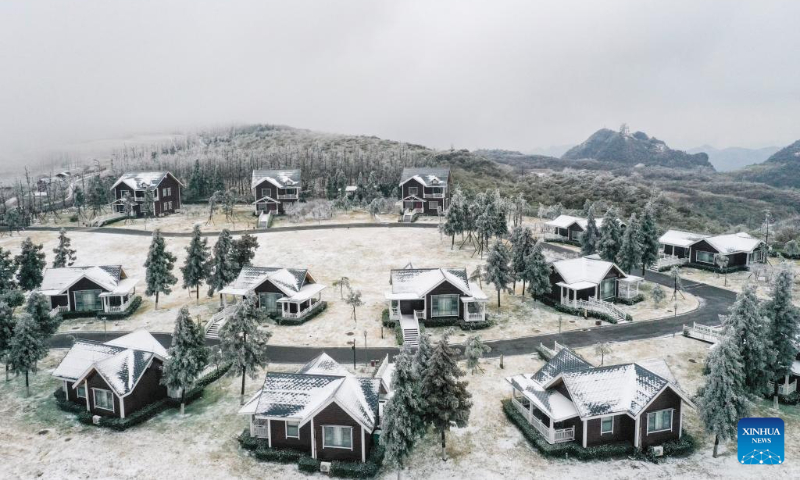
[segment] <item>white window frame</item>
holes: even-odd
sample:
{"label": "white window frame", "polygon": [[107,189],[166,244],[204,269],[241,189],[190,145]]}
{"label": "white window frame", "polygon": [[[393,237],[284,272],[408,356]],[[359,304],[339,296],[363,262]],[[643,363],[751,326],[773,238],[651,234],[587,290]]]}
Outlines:
{"label": "white window frame", "polygon": [[428,204],[429,209],[434,210],[438,210],[439,208],[439,202],[437,201],[429,201]]}
{"label": "white window frame", "polygon": [[[461,297],[457,294],[442,294],[440,295],[431,295],[431,317],[458,317],[460,309],[458,303]],[[456,297],[455,306],[455,314],[450,314],[444,315],[438,311],[434,314],[434,305],[438,306],[438,302],[436,301],[438,297]]]}
{"label": "white window frame", "polygon": [[418,196],[418,187],[409,187],[409,196]]}
{"label": "white window frame", "polygon": [[[600,422],[600,431],[601,435],[608,434],[613,434],[614,430],[614,416],[607,416],[605,417],[601,417]],[[609,419],[611,420],[611,428],[610,430],[606,431],[603,426],[604,422]]]}
{"label": "white window frame", "polygon": [[[716,255],[711,252],[709,252],[698,250],[697,249],[695,258],[698,263],[702,263],[711,265],[715,265],[716,264],[715,259]],[[701,260],[700,257],[701,254],[705,255],[709,255],[711,257],[711,261]]]}
{"label": "white window frame", "polygon": [[[86,386],[82,384],[79,384],[76,390],[76,394],[78,399],[85,399],[86,397]],[[83,395],[81,395],[81,389],[83,389]]]}
{"label": "white window frame", "polygon": [[265,198],[263,197],[271,196],[270,193],[271,191],[269,187],[262,187],[261,189],[261,193],[260,198]]}
{"label": "white window frame", "polygon": [[[110,390],[97,388],[92,388],[94,404],[95,408],[109,411],[114,412],[114,395]],[[107,408],[98,404],[97,399],[97,392],[104,392],[108,394],[110,398],[110,404],[111,408]]]}
{"label": "white window frame", "polygon": [[[647,413],[647,424],[646,431],[647,435],[663,432],[669,431],[673,431],[674,413],[675,409],[670,408],[668,409],[664,409]],[[651,415],[655,416],[654,417],[661,414],[666,411],[670,412],[669,424],[669,428],[663,428],[659,430],[650,430],[651,420]]]}
{"label": "white window frame", "polygon": [[[323,448],[332,448],[348,450],[354,450],[354,441],[353,430],[354,430],[352,426],[334,425],[322,425],[322,438]],[[331,428],[340,429],[343,433],[345,430],[349,430],[350,440],[350,447],[331,445],[326,444],[325,439],[326,438],[325,431],[326,428]]]}
{"label": "white window frame", "polygon": [[163,187],[162,190],[162,197],[170,197],[171,195],[171,187]]}
{"label": "white window frame", "polygon": [[[285,424],[285,433],[286,438],[299,439],[300,437],[300,431],[299,422],[292,422],[286,421]],[[296,435],[290,435],[288,430],[290,426],[290,424],[296,428]]]}

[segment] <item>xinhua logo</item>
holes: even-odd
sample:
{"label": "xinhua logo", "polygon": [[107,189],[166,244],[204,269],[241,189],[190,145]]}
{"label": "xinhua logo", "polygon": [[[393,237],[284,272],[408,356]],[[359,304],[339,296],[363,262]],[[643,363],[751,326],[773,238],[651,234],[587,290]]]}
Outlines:
{"label": "xinhua logo", "polygon": [[741,464],[760,465],[775,465],[784,463],[784,421],[779,418],[744,418],[738,421],[738,459]]}

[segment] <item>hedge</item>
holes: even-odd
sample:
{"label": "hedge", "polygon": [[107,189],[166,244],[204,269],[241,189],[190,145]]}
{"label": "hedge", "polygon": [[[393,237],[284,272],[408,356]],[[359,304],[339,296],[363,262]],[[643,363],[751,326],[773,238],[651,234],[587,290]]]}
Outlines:
{"label": "hedge", "polygon": [[[584,310],[579,308],[568,306],[555,301],[548,297],[544,296],[537,299],[549,306],[560,312],[578,316],[584,316]],[[603,313],[587,310],[585,315],[588,317],[594,318],[605,321],[612,324],[617,324],[617,319]],[[633,319],[630,314],[626,314],[626,321],[631,322]]]}
{"label": "hedge", "polygon": [[68,311],[62,312],[60,314],[63,320],[79,318],[97,317],[99,312],[95,311]]}
{"label": "hedge", "polygon": [[[457,326],[464,330],[476,330],[488,328],[493,325],[487,314],[485,321],[479,322],[469,322],[460,319],[449,317],[439,317],[427,320],[422,320],[421,325],[432,328],[442,327]],[[399,330],[399,323],[389,318],[389,309],[383,309],[381,322],[386,328],[395,328],[395,333],[398,338],[398,344],[402,346],[402,336]]]}
{"label": "hedge", "polygon": [[661,445],[663,448],[663,456],[658,457],[654,455],[654,450],[652,446],[641,452],[637,452],[636,456],[655,463],[661,463],[666,457],[684,457],[689,455],[695,451],[697,447],[696,441],[692,435],[683,430],[680,439],[667,441]]}
{"label": "hedge", "polygon": [[641,302],[645,300],[645,295],[640,293],[636,296],[630,299],[619,298],[615,298],[614,303],[622,304],[627,305],[633,305]]}
{"label": "hedge", "polygon": [[445,327],[456,326],[460,320],[456,317],[434,317],[429,319],[423,319],[422,322],[427,327],[432,328]]}
{"label": "hedge", "polygon": [[390,320],[389,315],[389,309],[387,308],[382,311],[382,318],[381,320],[384,326],[389,328],[393,328],[394,327],[396,323],[394,320]]}
{"label": "hedge", "polygon": [[458,321],[458,326],[463,330],[479,330],[488,328],[492,326],[493,322],[489,318],[487,314],[484,321],[472,321],[468,322],[463,320]]}
{"label": "hedge", "polygon": [[555,238],[551,239],[547,239],[546,237],[545,242],[550,243],[558,243],[581,247],[580,241],[575,240],[563,239],[557,239]]}
{"label": "hedge", "polygon": [[262,444],[255,450],[254,455],[258,460],[263,461],[286,464],[298,462],[305,452],[286,448],[271,448]]}
{"label": "hedge", "polygon": [[298,469],[303,472],[308,473],[314,473],[319,472],[320,468],[320,461],[311,457],[307,455],[303,455],[298,462]]}
{"label": "hedge", "polygon": [[744,271],[748,270],[748,266],[742,265],[732,266],[722,269],[717,266],[698,263],[689,263],[684,265],[685,266],[691,268],[717,273],[723,274],[732,273],[740,271]]}
{"label": "hedge", "polygon": [[301,325],[308,321],[312,319],[327,309],[327,301],[321,301],[321,306],[316,310],[310,314],[302,318],[297,319],[293,318],[282,319],[282,318],[274,316],[272,317],[278,325],[283,326],[296,326]]}
{"label": "hedge", "polygon": [[384,447],[381,445],[375,445],[372,449],[366,462],[331,461],[330,476],[342,478],[352,478],[363,479],[375,477],[382,466],[384,454]]}
{"label": "hedge", "polygon": [[108,320],[112,320],[126,318],[132,314],[141,306],[142,300],[141,296],[137,295],[133,299],[125,310],[121,312],[106,312],[98,313],[98,317],[103,317]]}

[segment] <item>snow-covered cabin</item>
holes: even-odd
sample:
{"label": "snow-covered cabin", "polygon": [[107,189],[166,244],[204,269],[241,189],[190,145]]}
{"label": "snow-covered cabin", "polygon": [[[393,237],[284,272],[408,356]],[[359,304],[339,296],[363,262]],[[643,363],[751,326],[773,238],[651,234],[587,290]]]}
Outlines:
{"label": "snow-covered cabin", "polygon": [[379,425],[379,396],[380,380],[376,378],[361,378],[353,375],[323,352],[295,373],[268,372],[263,387],[239,409],[239,414],[249,416],[251,436],[267,440],[268,448],[290,448],[307,452],[314,458],[324,461],[340,460],[365,462],[373,445],[373,434]]}
{"label": "snow-covered cabin", "polygon": [[135,295],[135,289],[138,279],[128,277],[121,265],[103,265],[99,266],[75,266],[59,268],[46,268],[43,275],[43,279],[39,292],[50,298],[51,308],[60,312],[103,312],[108,313],[123,312],[127,309]]}
{"label": "snow-covered cabin", "polygon": [[322,306],[321,292],[326,286],[316,282],[307,269],[296,269],[290,268],[245,266],[241,271],[235,281],[225,287],[218,292],[224,296],[229,295],[240,298],[252,294],[256,295],[258,306],[269,314],[278,316],[282,319],[302,319],[314,312]]}
{"label": "snow-covered cabin", "polygon": [[276,214],[284,214],[286,205],[296,203],[299,199],[302,186],[300,169],[289,169],[285,170],[252,170],[251,189],[254,199],[255,213],[258,214],[263,211],[270,211]]}
{"label": "snow-covered cabin", "polygon": [[659,239],[662,255],[682,259],[687,259],[688,263],[701,265],[716,266],[716,258],[720,255],[728,256],[728,267],[740,267],[747,266],[753,263],[764,263],[766,259],[763,253],[764,242],[744,232],[721,235],[709,235],[677,230],[668,230]]}
{"label": "snow-covered cabin", "polygon": [[118,213],[125,213],[125,196],[134,199],[133,213],[137,216],[144,216],[144,204],[147,190],[151,190],[153,194],[153,215],[158,216],[174,213],[181,208],[181,189],[185,187],[173,174],[167,171],[150,171],[146,172],[126,172],[112,185],[113,199],[112,206],[114,211]]}
{"label": "snow-covered cabin", "polygon": [[682,391],[666,363],[660,359],[647,360],[642,362],[594,367],[568,348],[563,348],[535,373],[517,375],[505,378],[512,388],[512,403],[525,418],[543,437],[548,443],[576,442],[584,447],[627,441],[637,448],[644,448],[680,438],[682,434],[683,405],[694,407],[687,395]]}
{"label": "snow-covered cabin", "polygon": [[[580,237],[587,228],[588,222],[586,218],[567,215],[560,215],[554,219],[544,223],[550,230],[549,234],[553,237],[547,237],[576,242],[580,242]],[[602,227],[604,220],[602,217],[595,219],[595,223],[598,229]],[[618,223],[622,226],[626,225],[618,219]]]}
{"label": "snow-covered cabin", "polygon": [[163,364],[168,356],[167,350],[147,330],[141,329],[104,343],[78,339],[51,375],[62,381],[67,400],[85,406],[88,411],[95,415],[123,418],[151,403],[167,396],[167,388],[160,384]]}
{"label": "snow-covered cabin", "polygon": [[551,290],[550,297],[561,304],[576,306],[579,300],[593,300],[611,302],[616,298],[631,299],[639,295],[639,286],[643,279],[637,276],[627,274],[614,263],[602,260],[596,254],[591,256],[560,260],[553,262],[550,277]]}
{"label": "snow-covered cabin", "polygon": [[451,177],[449,168],[408,167],[403,169],[400,184],[402,204],[404,212],[410,211],[424,215],[438,215],[443,212],[449,207],[451,192]]}

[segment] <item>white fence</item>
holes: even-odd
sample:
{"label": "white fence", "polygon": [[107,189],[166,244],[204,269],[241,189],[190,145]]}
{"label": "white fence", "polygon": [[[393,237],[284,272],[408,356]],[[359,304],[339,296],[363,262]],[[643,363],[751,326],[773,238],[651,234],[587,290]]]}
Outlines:
{"label": "white fence", "polygon": [[694,323],[690,326],[683,324],[683,332],[686,336],[711,343],[715,343],[719,341],[723,333],[723,328],[720,326],[710,326]]}
{"label": "white fence", "polygon": [[620,309],[608,302],[592,299],[586,300],[577,300],[572,304],[577,308],[584,309],[586,310],[605,314],[613,318],[619,322],[626,321],[626,314]]}

